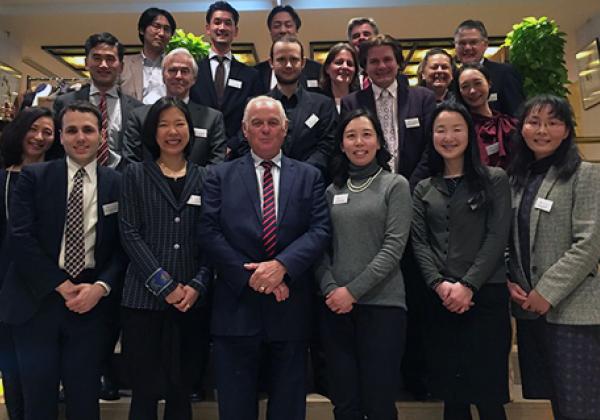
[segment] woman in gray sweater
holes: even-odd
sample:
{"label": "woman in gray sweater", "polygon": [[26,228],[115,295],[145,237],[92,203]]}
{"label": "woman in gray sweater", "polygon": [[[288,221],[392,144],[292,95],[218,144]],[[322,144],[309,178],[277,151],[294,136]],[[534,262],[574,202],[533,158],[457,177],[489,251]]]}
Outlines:
{"label": "woman in gray sweater", "polygon": [[506,420],[502,404],[508,402],[508,354],[510,346],[510,326],[503,254],[508,238],[511,210],[508,177],[502,169],[482,166],[471,116],[462,105],[452,102],[442,102],[433,114],[431,131],[432,141],[428,150],[429,167],[433,176],[421,181],[414,190],[412,241],[415,256],[424,278],[431,291],[428,312],[430,316],[426,336],[430,378],[429,388],[434,396],[444,400],[444,420],[471,420],[470,404],[476,404],[481,420]]}
{"label": "woman in gray sweater", "polygon": [[317,277],[324,300],[320,308],[320,331],[327,361],[330,390],[336,420],[350,420],[368,418],[374,420],[389,420],[398,418],[394,400],[397,394],[406,325],[406,309],[403,279],[399,263],[409,236],[412,209],[408,183],[406,179],[389,171],[390,154],[387,150],[379,123],[370,112],[358,109],[348,114],[338,129],[336,153],[332,161],[333,184],[327,188],[327,198],[331,213],[333,236],[330,252],[325,256],[317,271]]}

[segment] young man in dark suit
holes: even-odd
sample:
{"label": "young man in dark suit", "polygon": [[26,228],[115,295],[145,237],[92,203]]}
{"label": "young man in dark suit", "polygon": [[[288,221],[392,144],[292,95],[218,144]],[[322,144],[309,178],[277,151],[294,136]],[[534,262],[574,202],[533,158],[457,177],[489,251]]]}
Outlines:
{"label": "young man in dark suit", "polygon": [[244,106],[248,99],[259,94],[261,86],[257,71],[236,60],[231,51],[231,46],[238,33],[239,12],[225,1],[218,1],[210,5],[206,15],[206,22],[205,31],[211,45],[209,56],[198,63],[198,77],[190,92],[190,98],[193,102],[216,109],[222,112],[224,117],[226,134],[229,149],[235,157],[238,144],[237,134],[240,129]]}
{"label": "young man in dark suit", "polygon": [[65,390],[67,418],[92,420],[99,419],[100,364],[108,336],[107,311],[112,309],[106,297],[119,291],[125,257],[120,249],[117,221],[120,173],[97,164],[96,154],[101,142],[100,128],[101,117],[97,109],[87,102],[74,102],[64,108],[60,116],[62,127],[60,138],[67,158],[28,166],[22,169],[11,208],[11,242],[14,246],[13,261],[10,265],[0,297],[0,319],[12,325],[23,385],[26,420],[57,419],[59,382],[63,384]]}
{"label": "young man in dark suit", "polygon": [[[278,5],[271,10],[267,18],[267,26],[269,30],[272,42],[277,40],[286,35],[297,35],[302,23],[299,16],[292,6],[288,5]],[[304,67],[301,75],[300,82],[303,87],[309,91],[320,92],[319,83],[321,64],[311,59],[306,58]],[[255,67],[259,72],[262,85],[262,93],[266,93],[275,88],[277,81],[275,74],[272,70],[269,59],[259,63]]]}
{"label": "young man in dark suit", "polygon": [[520,106],[525,100],[522,83],[522,78],[515,68],[509,64],[494,62],[483,57],[488,45],[488,36],[486,28],[481,21],[468,19],[462,22],[457,28],[454,34],[454,42],[458,61],[464,64],[471,63],[480,63],[489,71],[491,80],[490,92],[488,100],[492,109],[513,116],[517,116]]}
{"label": "young man in dark suit", "polygon": [[[62,109],[75,101],[89,101],[100,109],[102,117],[101,129],[102,140],[108,146],[105,153],[101,153],[98,158],[98,164],[121,170],[125,166],[122,157],[122,147],[123,135],[129,115],[134,108],[142,106],[141,102],[121,92],[118,87],[117,80],[123,69],[123,62],[124,48],[117,38],[106,32],[92,35],[85,41],[86,69],[90,72],[92,83],[75,92],[70,92],[57,97],[54,104],[55,115],[59,115]],[[106,146],[100,146],[102,150]]]}
{"label": "young man in dark suit", "polygon": [[[226,144],[224,120],[222,113],[207,106],[201,105],[190,101],[190,90],[197,78],[198,66],[193,57],[186,48],[177,48],[166,55],[163,60],[163,77],[167,90],[167,96],[179,98],[186,103],[194,125],[194,138],[190,140],[191,148],[188,160],[202,166],[218,163],[224,161]],[[123,155],[127,161],[140,162],[148,155],[148,151],[143,147],[143,142],[141,137],[143,125],[150,107],[149,105],[135,109],[130,116],[124,138]]]}
{"label": "young man in dark suit", "polygon": [[219,419],[224,420],[256,420],[258,416],[258,377],[262,350],[266,349],[267,361],[268,419],[304,420],[306,387],[305,368],[309,332],[312,283],[311,267],[322,254],[330,238],[330,224],[322,178],[318,170],[311,166],[284,156],[281,151],[287,129],[287,120],[281,103],[270,97],[260,96],[249,101],[244,114],[243,129],[252,151],[233,161],[211,167],[204,185],[202,204],[204,208],[201,224],[200,241],[218,272],[213,295],[211,324],[219,404]]}

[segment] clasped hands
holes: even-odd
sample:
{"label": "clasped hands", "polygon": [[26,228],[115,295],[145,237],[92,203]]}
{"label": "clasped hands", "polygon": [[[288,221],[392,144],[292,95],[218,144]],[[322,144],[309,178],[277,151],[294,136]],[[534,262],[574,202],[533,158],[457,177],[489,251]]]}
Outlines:
{"label": "clasped hands", "polygon": [[276,260],[270,260],[265,262],[255,263],[247,263],[243,265],[245,269],[253,272],[249,280],[249,286],[258,293],[267,294],[273,294],[277,302],[285,301],[289,296],[289,289],[283,280],[287,270],[283,264]]}
{"label": "clasped hands", "polygon": [[87,283],[75,284],[70,280],[66,280],[54,289],[62,296],[65,301],[65,306],[70,310],[79,314],[83,314],[89,311],[95,307],[100,299],[105,295],[105,289],[100,285]]}
{"label": "clasped hands", "polygon": [[328,293],[326,297],[325,302],[329,309],[333,312],[337,314],[344,314],[350,312],[353,308],[353,304],[356,303],[356,299],[354,297],[350,292],[347,287],[338,287]]}
{"label": "clasped hands", "polygon": [[182,312],[187,312],[195,303],[199,296],[199,292],[191,286],[178,283],[176,288],[170,293],[165,297],[165,301],[169,304],[173,306],[177,309]]}
{"label": "clasped hands", "polygon": [[542,315],[544,315],[551,309],[551,304],[535,290],[533,290],[528,293],[517,284],[507,280],[507,286],[512,300],[521,306],[522,309]]}
{"label": "clasped hands", "polygon": [[435,291],[442,301],[444,306],[448,311],[459,314],[462,314],[469,310],[474,304],[472,300],[473,292],[470,288],[458,282],[451,282],[444,280],[436,286]]}

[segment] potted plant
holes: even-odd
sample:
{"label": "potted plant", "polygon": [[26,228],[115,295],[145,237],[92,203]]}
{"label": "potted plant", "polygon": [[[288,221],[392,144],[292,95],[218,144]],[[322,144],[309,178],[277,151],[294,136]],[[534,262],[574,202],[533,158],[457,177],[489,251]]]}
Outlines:
{"label": "potted plant", "polygon": [[171,38],[166,48],[166,53],[174,49],[182,47],[187,49],[197,61],[199,61],[208,56],[210,45],[209,43],[205,42],[202,35],[196,36],[192,33],[185,33],[182,29],[177,29]]}

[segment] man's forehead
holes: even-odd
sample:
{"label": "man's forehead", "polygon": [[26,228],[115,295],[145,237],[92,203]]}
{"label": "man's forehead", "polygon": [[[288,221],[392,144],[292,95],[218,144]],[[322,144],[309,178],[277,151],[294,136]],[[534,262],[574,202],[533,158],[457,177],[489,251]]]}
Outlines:
{"label": "man's forehead", "polygon": [[482,37],[481,33],[478,29],[474,28],[462,28],[457,31],[457,38],[480,38]]}

